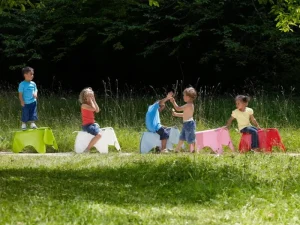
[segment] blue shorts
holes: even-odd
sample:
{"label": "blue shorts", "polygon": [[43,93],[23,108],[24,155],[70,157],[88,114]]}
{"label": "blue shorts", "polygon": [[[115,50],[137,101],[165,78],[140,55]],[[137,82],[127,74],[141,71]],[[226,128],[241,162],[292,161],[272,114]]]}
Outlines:
{"label": "blue shorts", "polygon": [[91,134],[95,136],[100,133],[100,127],[97,123],[93,123],[93,124],[84,125],[82,126],[82,130]]}
{"label": "blue shorts", "polygon": [[184,122],[183,125],[182,132],[181,130],[180,136],[180,140],[188,142],[190,144],[195,143],[195,139],[196,125],[195,121],[187,121],[189,122]]}
{"label": "blue shorts", "polygon": [[25,104],[22,108],[22,119],[21,117],[22,122],[26,123],[26,122],[30,121],[34,121],[38,120],[37,113],[37,102],[35,102],[37,101],[33,102],[29,104]]}
{"label": "blue shorts", "polygon": [[169,138],[170,133],[170,129],[172,128],[162,127],[160,129],[156,131],[157,135],[158,133],[160,137],[160,140],[164,140]]}

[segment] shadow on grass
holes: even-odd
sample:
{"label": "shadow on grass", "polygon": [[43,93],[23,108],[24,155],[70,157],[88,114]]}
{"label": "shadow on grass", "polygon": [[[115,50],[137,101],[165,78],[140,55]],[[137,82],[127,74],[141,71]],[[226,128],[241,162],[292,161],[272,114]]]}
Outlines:
{"label": "shadow on grass", "polygon": [[[236,200],[240,204],[248,198],[253,193],[257,186],[261,186],[263,184],[257,181],[256,177],[248,171],[246,167],[234,165],[234,160],[232,165],[226,164],[215,164],[213,160],[199,160],[195,161],[191,158],[184,158],[180,157],[157,162],[152,162],[140,160],[132,161],[126,164],[115,165],[115,167],[101,166],[74,169],[75,163],[72,168],[66,165],[61,165],[52,169],[48,168],[34,168],[4,169],[0,171],[0,177],[1,185],[0,194],[0,199],[8,201],[14,201],[29,198],[36,196],[43,196],[47,199],[70,201],[74,199],[82,201],[92,201],[100,203],[120,205],[133,204],[153,205],[158,204],[169,204],[173,205],[186,204],[203,204],[212,202],[224,195]],[[236,192],[244,193],[242,200],[235,196]],[[235,203],[230,207],[236,207]]]}

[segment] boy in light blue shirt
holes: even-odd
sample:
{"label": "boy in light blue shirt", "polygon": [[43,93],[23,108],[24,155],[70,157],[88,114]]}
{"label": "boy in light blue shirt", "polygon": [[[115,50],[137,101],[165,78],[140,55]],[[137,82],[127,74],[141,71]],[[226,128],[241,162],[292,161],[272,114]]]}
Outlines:
{"label": "boy in light blue shirt", "polygon": [[157,133],[160,137],[161,143],[161,148],[160,152],[167,152],[166,146],[170,133],[170,128],[168,128],[162,125],[160,121],[160,113],[165,107],[165,103],[173,97],[173,93],[171,90],[165,98],[155,102],[154,104],[149,106],[146,115],[146,126],[148,130],[148,131]]}
{"label": "boy in light blue shirt", "polygon": [[21,119],[22,123],[22,127],[21,125],[22,130],[26,130],[26,123],[30,121],[30,128],[35,129],[37,128],[35,121],[38,119],[37,114],[37,92],[38,92],[36,84],[32,81],[34,74],[34,69],[30,67],[26,67],[22,69],[22,73],[24,77],[24,81],[22,81],[19,85],[18,90],[19,94],[19,98],[22,108],[22,117]]}

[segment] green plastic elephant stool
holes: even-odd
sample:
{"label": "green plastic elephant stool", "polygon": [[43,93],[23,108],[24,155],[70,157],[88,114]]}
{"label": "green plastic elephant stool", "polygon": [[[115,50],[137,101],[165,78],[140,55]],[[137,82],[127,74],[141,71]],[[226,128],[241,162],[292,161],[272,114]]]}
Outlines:
{"label": "green plastic elephant stool", "polygon": [[38,153],[46,153],[46,145],[52,146],[53,148],[57,150],[58,148],[57,144],[52,131],[51,128],[47,127],[41,127],[41,128],[25,130],[26,131],[16,131],[13,138],[13,144],[12,149],[14,153],[18,153],[22,151],[26,146],[31,146],[35,148]]}

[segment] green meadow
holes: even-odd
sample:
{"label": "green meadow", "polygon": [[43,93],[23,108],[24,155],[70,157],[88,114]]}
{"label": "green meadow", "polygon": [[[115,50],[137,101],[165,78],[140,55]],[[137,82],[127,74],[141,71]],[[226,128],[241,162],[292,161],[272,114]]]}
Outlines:
{"label": "green meadow", "polygon": [[[0,156],[0,224],[24,225],[41,224],[96,224],[209,224],[300,224],[299,214],[300,192],[299,186],[300,162],[297,156],[283,153],[274,147],[274,154],[251,153],[243,154],[227,151],[219,157],[211,153],[209,148],[204,149],[198,154],[185,153],[175,154],[139,154],[139,145],[141,133],[146,131],[144,121],[148,105],[163,97],[163,95],[144,96],[129,92],[124,94],[110,92],[98,93],[96,99],[102,111],[95,118],[102,127],[114,127],[121,147],[121,154],[111,147],[109,154],[92,153],[83,155],[74,153],[73,148],[77,130],[81,130],[80,107],[78,100],[78,93],[52,93],[40,91],[38,103],[39,120],[36,124],[41,127],[51,127],[59,147],[58,151],[48,147],[47,152],[65,154],[40,155],[29,147],[24,150],[27,154],[7,154],[11,149],[11,141],[13,132],[20,129],[21,108],[15,91],[2,91],[0,97],[1,138],[0,147],[2,152]],[[261,92],[252,98],[249,107],[253,107],[256,118],[262,127],[277,127],[289,154],[300,152],[300,123],[298,119],[300,99],[283,93],[269,96]],[[196,107],[195,118],[197,122],[197,131],[224,126],[235,106],[232,95],[218,96],[200,89],[199,96],[195,103]],[[171,104],[167,103],[167,107],[161,115],[161,119],[164,125],[181,127],[181,121],[171,116]],[[236,130],[237,124],[233,123],[230,132],[236,150],[241,136]],[[182,105],[181,95],[175,98]]]}

